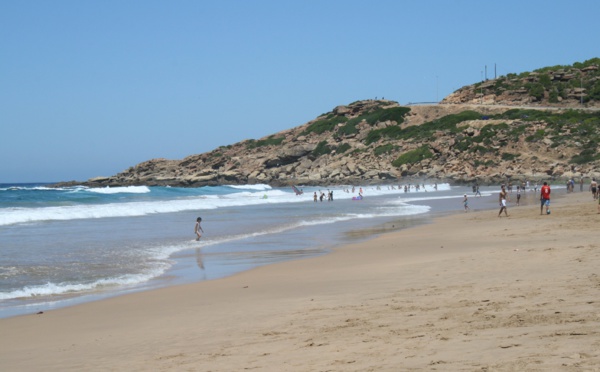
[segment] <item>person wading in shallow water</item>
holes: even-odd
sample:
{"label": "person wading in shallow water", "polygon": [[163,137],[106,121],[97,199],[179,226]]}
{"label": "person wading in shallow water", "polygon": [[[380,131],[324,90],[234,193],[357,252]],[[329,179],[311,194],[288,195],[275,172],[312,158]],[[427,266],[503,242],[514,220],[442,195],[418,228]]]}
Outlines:
{"label": "person wading in shallow water", "polygon": [[507,212],[507,193],[504,185],[501,185],[501,190],[499,194],[499,203],[500,207],[501,207],[499,212],[498,217],[501,217],[502,212],[504,211],[506,217],[508,217],[509,216]]}

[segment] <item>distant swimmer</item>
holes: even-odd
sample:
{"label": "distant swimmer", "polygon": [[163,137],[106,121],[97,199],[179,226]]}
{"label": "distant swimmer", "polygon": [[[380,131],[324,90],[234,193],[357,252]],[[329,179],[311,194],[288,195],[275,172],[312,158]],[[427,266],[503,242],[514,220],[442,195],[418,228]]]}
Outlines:
{"label": "distant swimmer", "polygon": [[194,231],[197,236],[196,241],[199,241],[202,235],[201,232],[203,233],[204,232],[200,224],[201,224],[202,218],[200,217],[198,217],[195,225]]}

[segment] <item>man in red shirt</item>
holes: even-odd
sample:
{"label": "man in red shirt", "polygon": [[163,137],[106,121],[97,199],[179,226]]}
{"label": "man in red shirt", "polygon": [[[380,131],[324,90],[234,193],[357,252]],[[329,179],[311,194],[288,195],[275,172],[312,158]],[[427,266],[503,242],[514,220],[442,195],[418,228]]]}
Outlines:
{"label": "man in red shirt", "polygon": [[541,200],[540,214],[544,214],[541,212],[543,211],[543,207],[546,206],[546,213],[549,214],[550,196],[550,192],[551,194],[550,186],[546,183],[548,182],[544,182],[542,188],[541,186],[540,202]]}

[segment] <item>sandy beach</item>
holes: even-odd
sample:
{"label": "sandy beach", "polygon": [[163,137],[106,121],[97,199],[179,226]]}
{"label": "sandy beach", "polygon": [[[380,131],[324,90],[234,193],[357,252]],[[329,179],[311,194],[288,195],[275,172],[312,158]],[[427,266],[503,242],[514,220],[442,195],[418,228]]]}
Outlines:
{"label": "sandy beach", "polygon": [[128,371],[165,370],[200,371],[400,371],[404,370],[519,371],[529,370],[600,371],[600,253],[597,232],[600,216],[589,192],[577,192],[553,201],[552,215],[539,215],[539,204],[509,208],[510,217],[497,218],[497,210],[463,213],[437,218],[434,223],[382,235],[368,241],[337,248],[332,254],[262,267],[223,279],[131,294],[67,308],[0,320],[0,371],[65,371],[69,370]]}

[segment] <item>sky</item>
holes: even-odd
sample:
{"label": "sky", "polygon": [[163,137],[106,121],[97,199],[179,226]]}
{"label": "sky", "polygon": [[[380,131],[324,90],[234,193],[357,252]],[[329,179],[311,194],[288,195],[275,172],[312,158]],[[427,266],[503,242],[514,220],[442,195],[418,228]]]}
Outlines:
{"label": "sky", "polygon": [[152,158],[180,159],[248,139],[257,139],[303,124],[336,107],[362,99],[385,98],[401,103],[438,101],[459,88],[483,80],[487,66],[487,78],[552,66],[571,64],[600,56],[599,1],[513,0],[494,1],[476,0],[295,0],[178,0],[0,1],[0,183],[81,181],[100,176],[111,176]]}

